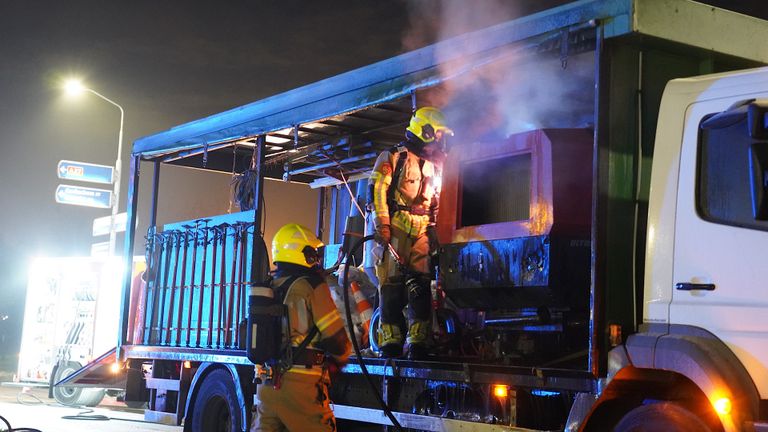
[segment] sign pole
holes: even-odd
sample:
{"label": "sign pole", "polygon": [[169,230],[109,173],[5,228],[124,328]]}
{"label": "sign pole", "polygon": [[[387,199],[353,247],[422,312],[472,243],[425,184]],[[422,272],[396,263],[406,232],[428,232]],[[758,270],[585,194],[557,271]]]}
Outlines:
{"label": "sign pole", "polygon": [[121,106],[107,99],[110,102],[120,109],[120,126],[118,140],[118,150],[115,165],[114,194],[114,199],[111,216],[110,227],[109,250],[109,256],[115,256],[116,239],[115,219],[118,213],[119,207],[119,198],[121,174],[121,158],[123,135],[124,112]]}

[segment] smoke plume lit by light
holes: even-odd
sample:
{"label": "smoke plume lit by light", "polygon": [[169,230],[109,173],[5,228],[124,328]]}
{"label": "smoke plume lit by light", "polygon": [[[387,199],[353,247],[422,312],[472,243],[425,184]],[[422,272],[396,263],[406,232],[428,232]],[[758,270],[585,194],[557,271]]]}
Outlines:
{"label": "smoke plume lit by light", "polygon": [[[479,67],[474,66],[471,53],[477,50],[471,44],[478,39],[464,38],[465,44],[447,46],[438,44],[435,55],[443,78],[451,77],[438,86],[419,93],[418,105],[434,105],[442,108],[456,134],[451,143],[492,141],[505,138],[512,134],[540,128],[592,127],[594,99],[594,54],[590,51],[580,54],[570,54],[563,60],[558,49],[533,55],[519,45],[508,45],[484,54],[490,61]],[[508,21],[519,16],[512,3],[498,0],[471,2],[450,0],[441,2],[429,1],[410,1],[410,27],[403,37],[403,48],[408,50],[421,46],[428,40],[441,40]]]}

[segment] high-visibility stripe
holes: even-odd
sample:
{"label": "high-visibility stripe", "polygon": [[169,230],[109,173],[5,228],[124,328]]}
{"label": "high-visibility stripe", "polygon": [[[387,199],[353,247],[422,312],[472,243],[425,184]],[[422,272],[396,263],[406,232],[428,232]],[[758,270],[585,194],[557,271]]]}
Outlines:
{"label": "high-visibility stripe", "polygon": [[[293,336],[291,339],[292,346],[297,347],[302,343],[306,336],[305,334],[300,334]],[[313,339],[318,340],[318,335]]]}
{"label": "high-visibility stripe", "polygon": [[322,368],[317,367],[307,368],[304,366],[294,365],[292,368],[287,370],[286,373],[293,373],[297,374],[310,375],[321,376],[323,372]]}
{"label": "high-visibility stripe", "polygon": [[385,175],[375,170],[371,175],[371,179],[374,183],[373,191],[374,195],[374,205],[376,216],[385,219],[389,219],[389,212],[387,200],[387,191],[392,180],[391,175]]}
{"label": "high-visibility stripe", "polygon": [[338,320],[340,320],[340,316],[336,310],[333,310],[315,322],[317,326],[321,332],[326,329],[331,325]]}
{"label": "high-visibility stripe", "polygon": [[420,235],[426,232],[426,229],[429,222],[429,215],[414,215],[401,211],[399,212],[395,212],[390,222],[392,226],[397,228],[413,237]]}

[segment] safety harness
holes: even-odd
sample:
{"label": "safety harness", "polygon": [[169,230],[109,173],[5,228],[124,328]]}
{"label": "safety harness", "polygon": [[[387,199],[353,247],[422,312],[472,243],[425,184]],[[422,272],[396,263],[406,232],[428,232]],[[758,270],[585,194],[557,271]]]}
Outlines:
{"label": "safety harness", "polygon": [[[397,154],[397,159],[392,178],[387,190],[387,201],[390,217],[397,211],[406,211],[414,215],[426,215],[429,211],[419,206],[412,206],[402,205],[397,202],[395,195],[402,171],[406,162],[408,150],[406,146],[402,145],[394,146],[390,151]],[[420,189],[417,197],[423,193],[424,183],[423,167],[425,162],[425,158],[419,157],[419,167],[421,174]]]}
{"label": "safety harness", "polygon": [[[319,333],[319,329],[315,323],[300,344],[296,347],[291,346],[290,324],[287,312],[284,326],[282,330],[286,346],[281,356],[272,367],[273,374],[272,381],[275,388],[279,390],[281,381],[282,375],[295,365],[301,365],[307,368],[310,368],[315,365],[322,365],[324,360],[324,351],[308,348],[308,346],[314,338]],[[289,289],[298,279],[307,277],[304,275],[292,275],[275,290],[281,299],[281,302],[284,303]]]}

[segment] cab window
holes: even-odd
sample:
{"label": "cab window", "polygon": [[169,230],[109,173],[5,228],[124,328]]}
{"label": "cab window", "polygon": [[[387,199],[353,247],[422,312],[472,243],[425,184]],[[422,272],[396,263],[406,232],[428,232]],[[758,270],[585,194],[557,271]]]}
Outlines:
{"label": "cab window", "polygon": [[768,141],[765,137],[765,111],[760,103],[753,100],[748,100],[736,104],[724,112],[711,114],[704,117],[699,127],[697,169],[696,200],[698,213],[705,220],[723,224],[764,230],[768,230]]}

